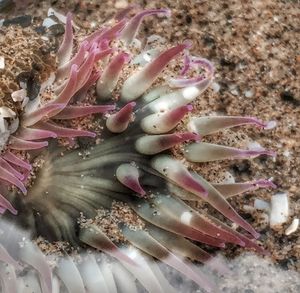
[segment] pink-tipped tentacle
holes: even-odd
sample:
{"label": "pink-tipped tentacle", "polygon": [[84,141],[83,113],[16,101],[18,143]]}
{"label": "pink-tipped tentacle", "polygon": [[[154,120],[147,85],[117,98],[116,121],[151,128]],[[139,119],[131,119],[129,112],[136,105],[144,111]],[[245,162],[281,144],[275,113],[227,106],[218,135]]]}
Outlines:
{"label": "pink-tipped tentacle", "polygon": [[193,177],[184,165],[180,162],[167,155],[158,155],[153,158],[151,164],[152,167],[161,174],[167,179],[174,183],[178,186],[190,192],[203,199],[206,199],[208,192],[200,181]]}
{"label": "pink-tipped tentacle", "polygon": [[136,142],[135,145],[137,151],[142,154],[151,155],[157,154],[173,147],[177,144],[187,141],[192,140],[196,141],[200,139],[199,135],[193,133],[187,132],[183,133],[177,133],[158,135],[148,135],[140,137]]}
{"label": "pink-tipped tentacle", "polygon": [[97,106],[68,106],[63,109],[59,114],[54,117],[54,119],[72,119],[82,117],[93,114],[100,113],[105,113],[107,112],[115,109],[115,105],[101,105]]}
{"label": "pink-tipped tentacle", "polygon": [[117,55],[116,55],[106,67],[101,76],[97,82],[97,85],[96,89],[98,98],[105,100],[110,98],[112,93],[112,92],[116,86],[123,67],[125,63],[129,62],[129,54],[128,54],[124,52],[121,52]]}
{"label": "pink-tipped tentacle", "polygon": [[115,245],[106,235],[106,234],[101,231],[101,229],[94,224],[92,224],[86,229],[82,229],[79,236],[80,240],[90,246],[105,252],[118,260],[124,261],[125,262],[133,266],[137,266],[136,262]]}
{"label": "pink-tipped tentacle", "polygon": [[135,102],[132,102],[127,104],[116,113],[108,117],[107,122],[106,120],[106,125],[109,130],[114,133],[120,133],[126,130],[132,118],[132,116],[133,110],[136,104]]}
{"label": "pink-tipped tentacle", "polygon": [[[79,79],[81,78],[79,74],[82,74],[84,63],[80,68],[80,69],[77,68],[79,67],[75,64],[71,66],[71,69],[70,76],[65,86],[62,90],[58,97],[53,101],[48,104],[61,104],[65,106],[67,105],[75,93],[78,89]],[[59,109],[56,114],[53,115],[53,116],[59,113],[62,109]]]}
{"label": "pink-tipped tentacle", "polygon": [[108,40],[110,41],[114,39],[119,36],[120,32],[122,31],[126,24],[126,20],[124,19],[123,19],[110,28],[102,28],[99,30],[93,33],[86,38],[85,37],[85,41],[88,41],[90,45],[91,44],[96,40],[99,42],[102,40]]}
{"label": "pink-tipped tentacle", "polygon": [[243,194],[243,193],[259,189],[260,188],[277,188],[277,186],[270,180],[261,179],[259,180],[247,182],[233,183],[223,183],[213,184],[214,188],[215,188],[226,198],[232,197],[233,196]]}
{"label": "pink-tipped tentacle", "polygon": [[175,108],[169,111],[156,113],[145,117],[141,122],[141,126],[144,131],[149,134],[159,134],[166,133],[175,128],[185,115],[193,109],[192,105],[186,105]]}
{"label": "pink-tipped tentacle", "polygon": [[95,59],[96,54],[100,51],[98,49],[94,49],[88,56],[85,61],[79,69],[78,72],[78,79],[77,79],[74,92],[73,92],[71,97],[79,90],[83,87],[88,80],[93,70]]}
{"label": "pink-tipped tentacle", "polygon": [[269,150],[262,149],[259,149],[255,150],[240,150],[237,155],[238,155],[239,158],[249,158],[247,157],[253,158],[257,157],[261,155],[264,155],[272,157],[276,157],[276,152]]}
{"label": "pink-tipped tentacle", "polygon": [[275,184],[270,180],[262,179],[258,179],[260,180],[253,181],[252,184],[255,185],[260,188],[275,188],[273,189],[277,188],[276,184]]}
{"label": "pink-tipped tentacle", "polygon": [[72,14],[70,13],[67,14],[67,19],[66,24],[65,33],[63,41],[57,53],[58,60],[59,62],[59,66],[61,66],[63,65],[70,60],[72,54],[73,42],[73,37],[72,18]]}
{"label": "pink-tipped tentacle", "polygon": [[214,187],[198,174],[194,172],[193,173],[192,172],[193,176],[208,192],[208,196],[203,199],[206,201],[212,206],[229,219],[243,228],[250,233],[256,238],[258,238],[260,234],[256,232],[254,228],[239,215],[230,204]]}
{"label": "pink-tipped tentacle", "polygon": [[84,61],[85,55],[87,51],[88,46],[88,42],[84,41],[86,42],[82,42],[76,55],[69,61],[68,62],[57,69],[56,78],[56,80],[59,80],[65,78],[70,72],[72,65],[76,64],[78,67],[81,66],[82,62]]}
{"label": "pink-tipped tentacle", "polygon": [[138,71],[132,75],[124,82],[121,93],[121,99],[124,101],[131,101],[136,99],[142,95],[151,86],[158,76],[171,60],[173,59],[185,49],[190,48],[191,44],[190,42],[185,42],[167,50],[162,53],[155,59],[149,63],[139,71]]}
{"label": "pink-tipped tentacle", "polygon": [[191,59],[190,61],[190,56],[187,54],[185,54],[184,57],[184,64],[182,69],[180,73],[181,76],[183,76],[189,71],[190,67]]}
{"label": "pink-tipped tentacle", "polygon": [[32,169],[32,166],[26,162],[17,157],[16,155],[9,151],[6,151],[2,156],[5,160],[15,165],[25,169],[29,171],[33,170]]}
{"label": "pink-tipped tentacle", "polygon": [[139,8],[139,5],[135,4],[131,4],[129,5],[125,8],[122,9],[118,12],[116,14],[114,18],[115,18],[115,20],[119,22],[120,21],[127,17],[130,12],[134,9]]}
{"label": "pink-tipped tentacle", "polygon": [[[191,86],[195,86],[207,79],[211,79],[214,74],[214,67],[212,63],[206,59],[202,58],[198,58],[197,61],[193,61],[194,65],[195,64],[206,71],[206,74],[201,74],[198,76],[190,78],[181,78],[169,79],[168,83],[171,87],[182,88]],[[185,66],[184,70],[188,70],[189,68]]]}
{"label": "pink-tipped tentacle", "polygon": [[18,213],[18,212],[12,205],[4,196],[0,194],[0,207],[5,210],[2,212],[6,212],[4,211],[6,210],[10,211],[13,215],[17,215]]}
{"label": "pink-tipped tentacle", "polygon": [[21,181],[25,180],[24,179],[24,175],[23,175],[14,168],[6,161],[2,158],[0,156],[0,166],[5,169],[13,175],[18,179]]}
{"label": "pink-tipped tentacle", "polygon": [[90,76],[87,81],[81,89],[75,94],[74,99],[76,101],[83,101],[86,96],[88,91],[91,87],[91,86],[95,84],[98,79],[100,78],[101,74],[101,72],[99,71],[92,71],[91,75]]}
{"label": "pink-tipped tentacle", "polygon": [[129,46],[135,37],[138,31],[142,21],[146,16],[155,15],[164,15],[168,17],[172,14],[171,13],[169,9],[150,9],[142,11],[129,20],[129,21],[126,26],[121,33],[121,39]]}
{"label": "pink-tipped tentacle", "polygon": [[25,113],[23,116],[22,122],[22,126],[25,127],[31,126],[35,124],[40,121],[49,119],[53,116],[57,114],[56,113],[61,111],[65,106],[64,104],[51,103],[45,104],[47,105],[42,106],[38,109],[30,113]]}
{"label": "pink-tipped tentacle", "polygon": [[136,167],[129,164],[123,164],[118,167],[118,168],[116,172],[116,176],[120,183],[121,183],[128,188],[132,190],[141,196],[145,196],[146,193],[140,184],[139,179],[139,171]]}
{"label": "pink-tipped tentacle", "polygon": [[56,138],[57,136],[55,133],[41,129],[29,128],[22,127],[18,130],[17,137],[24,140],[30,140],[28,141],[34,140],[38,140],[48,138]]}
{"label": "pink-tipped tentacle", "polygon": [[273,157],[277,155],[275,152],[263,149],[258,149],[246,150],[214,144],[202,142],[198,143],[194,143],[189,145],[185,148],[185,156],[189,161],[194,162],[207,162],[220,160],[233,159],[255,158],[261,155],[265,155]]}
{"label": "pink-tipped tentacle", "polygon": [[19,150],[31,150],[40,149],[44,147],[48,146],[48,142],[46,141],[37,142],[24,140],[13,136],[11,136],[10,139],[9,145],[10,149]]}
{"label": "pink-tipped tentacle", "polygon": [[99,51],[96,53],[94,62],[98,62],[97,61],[105,59],[106,57],[112,54],[115,50],[114,48],[110,48],[103,50]]}
{"label": "pink-tipped tentacle", "polygon": [[58,137],[71,137],[69,138],[78,137],[83,137],[85,136],[90,137],[94,137],[97,135],[94,133],[89,131],[73,129],[59,126],[52,122],[40,122],[36,125],[42,129],[48,130],[55,133]]}
{"label": "pink-tipped tentacle", "polygon": [[255,117],[230,116],[229,116],[203,116],[205,117],[192,118],[187,127],[192,131],[198,133],[202,135],[206,135],[214,133],[219,131],[223,129],[230,128],[238,126],[247,125],[254,125],[260,128],[264,128],[269,124],[260,120]]}
{"label": "pink-tipped tentacle", "polygon": [[0,165],[0,179],[10,183],[11,184],[17,187],[25,194],[27,193],[27,191],[23,183],[15,176],[11,173],[5,168]]}

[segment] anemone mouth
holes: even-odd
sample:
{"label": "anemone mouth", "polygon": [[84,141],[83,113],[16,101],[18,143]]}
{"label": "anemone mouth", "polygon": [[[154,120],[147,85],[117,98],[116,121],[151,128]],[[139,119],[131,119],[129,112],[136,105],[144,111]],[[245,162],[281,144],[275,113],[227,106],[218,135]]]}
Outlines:
{"label": "anemone mouth", "polygon": [[[245,220],[240,217],[227,200],[228,197],[261,187],[275,187],[269,180],[238,183],[210,183],[197,173],[188,169],[185,164],[172,156],[170,149],[181,144],[184,158],[187,162],[202,163],[221,160],[247,158],[274,154],[261,148],[244,150],[203,141],[203,137],[228,128],[249,124],[264,128],[268,125],[253,117],[235,117],[213,116],[193,118],[188,124],[189,132],[177,132],[176,125],[192,111],[191,103],[208,88],[213,79],[214,69],[209,60],[189,55],[190,42],[184,42],[154,54],[144,51],[130,62],[128,51],[135,52],[134,39],[143,17],[154,14],[169,16],[169,11],[164,8],[139,12],[132,18],[126,16],[129,10],[118,15],[113,25],[95,32],[82,41],[77,50],[73,55],[73,32],[71,15],[67,14],[65,37],[57,53],[59,63],[53,90],[55,99],[34,104],[20,117],[21,125],[15,136],[10,138],[10,148],[20,150],[30,150],[42,148],[52,139],[59,137],[73,139],[78,136],[91,137],[92,144],[69,152],[53,143],[41,156],[43,163],[25,198],[16,193],[9,193],[0,200],[4,211],[18,212],[18,217],[5,213],[3,217],[29,231],[34,239],[41,236],[48,242],[64,241],[81,250],[96,249],[104,252],[123,264],[115,268],[122,271],[123,277],[129,272],[140,281],[147,290],[153,292],[162,292],[161,284],[152,285],[136,270],[136,265],[142,266],[145,273],[149,272],[157,278],[159,274],[156,269],[147,267],[144,260],[145,255],[158,259],[184,274],[208,291],[215,291],[215,286],[204,276],[195,272],[193,267],[186,259],[207,263],[212,258],[202,249],[191,241],[223,248],[227,242],[264,253],[263,249],[252,239],[260,236]],[[4,251],[36,269],[41,276],[41,286],[45,292],[52,292],[52,271],[42,255],[34,252],[35,247],[29,240],[24,247],[16,245],[10,248],[8,241],[4,241]],[[20,169],[30,170],[31,165],[17,157],[13,151],[9,150],[0,158],[0,179],[15,186],[25,193],[24,176]],[[86,267],[73,259],[65,258],[57,263],[55,273],[70,292],[75,288],[66,272],[72,272],[79,278],[76,284],[78,292],[84,292],[89,276]],[[70,122],[97,113],[105,113],[104,117],[97,122],[103,126],[100,140],[94,139],[96,134],[86,130],[70,128]],[[193,207],[193,202],[206,202],[230,221],[241,227],[239,232],[217,218]],[[98,105],[80,103],[92,93]],[[176,60],[184,55],[183,70],[175,71]],[[90,258],[86,265],[96,271],[99,264]],[[10,232],[6,236],[17,243],[21,237]],[[180,77],[168,78],[176,72]],[[223,270],[220,263],[216,269]],[[134,63],[145,58],[141,63]]]}

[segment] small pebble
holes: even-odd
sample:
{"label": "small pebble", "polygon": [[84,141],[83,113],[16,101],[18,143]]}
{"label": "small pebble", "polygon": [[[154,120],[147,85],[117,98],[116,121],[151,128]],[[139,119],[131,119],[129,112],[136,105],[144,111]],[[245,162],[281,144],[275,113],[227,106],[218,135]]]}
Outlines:
{"label": "small pebble", "polygon": [[123,9],[127,7],[128,5],[128,1],[124,0],[118,0],[117,2],[116,0],[114,7],[115,5],[115,8],[119,9]]}
{"label": "small pebble", "polygon": [[29,15],[21,15],[23,16],[14,17],[16,18],[8,19],[4,20],[3,25],[4,26],[16,25],[20,25],[22,27],[27,27],[31,25],[32,21],[32,17]]}
{"label": "small pebble", "polygon": [[231,90],[231,94],[235,96],[238,96],[239,94],[239,92],[235,89],[233,90]]}
{"label": "small pebble", "polygon": [[220,88],[221,88],[219,84],[215,82],[213,82],[211,86],[215,93],[216,91],[216,93],[219,92]]}
{"label": "small pebble", "polygon": [[0,69],[4,69],[5,67],[5,58],[2,56],[0,56]]}
{"label": "small pebble", "polygon": [[269,211],[270,207],[270,204],[267,202],[263,200],[259,199],[255,199],[254,204],[254,208],[258,209],[259,210],[264,210]]}
{"label": "small pebble", "polygon": [[300,219],[297,218],[293,219],[293,220],[291,224],[285,231],[285,235],[289,235],[297,231],[297,230],[299,226],[299,220]]}
{"label": "small pebble", "polygon": [[248,90],[244,92],[245,97],[250,98],[252,97],[254,93],[253,92],[252,90]]}

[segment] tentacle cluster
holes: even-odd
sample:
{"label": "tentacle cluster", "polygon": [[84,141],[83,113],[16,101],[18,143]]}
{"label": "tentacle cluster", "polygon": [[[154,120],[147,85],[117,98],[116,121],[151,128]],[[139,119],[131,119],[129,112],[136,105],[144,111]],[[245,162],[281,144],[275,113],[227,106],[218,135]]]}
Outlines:
{"label": "tentacle cluster", "polygon": [[[57,54],[59,62],[55,84],[56,98],[45,103],[41,100],[28,108],[22,118],[21,126],[16,135],[10,138],[9,149],[1,157],[0,178],[16,186],[25,193],[22,174],[17,169],[30,170],[30,165],[19,159],[10,149],[28,150],[44,147],[48,138],[86,136],[94,137],[95,133],[59,126],[57,122],[66,119],[75,119],[89,114],[109,112],[103,120],[106,126],[102,134],[102,142],[88,149],[65,152],[59,149],[48,153],[45,164],[27,197],[21,198],[17,195],[9,197],[19,210],[18,221],[27,227],[37,236],[41,235],[47,240],[64,240],[76,245],[92,247],[104,252],[119,262],[111,264],[111,271],[91,255],[83,257],[82,263],[68,257],[61,260],[53,273],[41,255],[28,243],[14,254],[7,245],[1,252],[9,264],[7,271],[16,265],[10,254],[38,270],[41,282],[37,281],[35,272],[27,275],[29,286],[49,292],[55,287],[57,291],[66,289],[70,292],[97,292],[99,285],[106,292],[116,292],[120,284],[128,286],[128,292],[136,292],[135,278],[150,292],[174,292],[153,262],[145,261],[151,256],[166,263],[197,283],[207,291],[216,291],[215,285],[186,259],[207,263],[223,272],[222,264],[211,263],[212,257],[192,241],[223,248],[227,242],[265,253],[253,239],[260,236],[245,220],[240,217],[226,198],[262,187],[276,187],[269,179],[243,183],[217,184],[208,182],[202,177],[171,156],[168,151],[175,145],[193,141],[184,146],[185,159],[192,162],[208,162],[218,160],[255,157],[263,154],[274,156],[273,152],[262,149],[244,150],[202,142],[202,137],[224,129],[247,124],[267,129],[269,125],[251,117],[235,117],[213,116],[194,118],[188,123],[188,132],[173,131],[177,125],[192,108],[191,103],[212,83],[214,71],[213,66],[207,59],[190,56],[188,51],[192,44],[188,41],[162,51],[142,66],[138,66],[126,76],[131,65],[129,52],[136,49],[133,45],[140,23],[145,16],[155,14],[169,15],[169,10],[163,9],[142,11],[129,19],[130,8],[117,15],[115,22],[111,27],[102,28],[84,39],[73,55],[73,35],[71,15],[67,16],[65,37]],[[232,222],[241,227],[240,233],[215,217],[191,207],[190,201],[206,202]],[[167,70],[173,60],[184,55],[184,67],[176,78],[166,78],[164,84],[158,80]],[[89,88],[96,83],[97,102],[102,105],[88,106],[77,105],[75,101],[83,101]],[[2,209],[17,212],[4,196],[1,201]],[[118,231],[113,233],[104,227],[107,222]],[[87,221],[78,223],[78,219],[83,215]],[[111,213],[119,207],[112,218]],[[99,216],[99,211],[105,211],[103,215]],[[138,224],[136,217],[143,223]],[[5,286],[13,286],[5,282]]]}

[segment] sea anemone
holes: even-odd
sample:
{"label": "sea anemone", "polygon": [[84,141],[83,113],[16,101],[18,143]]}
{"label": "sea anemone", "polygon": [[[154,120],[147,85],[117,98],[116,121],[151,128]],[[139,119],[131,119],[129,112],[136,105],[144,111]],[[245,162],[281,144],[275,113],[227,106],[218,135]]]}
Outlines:
{"label": "sea anemone", "polygon": [[[39,94],[32,100],[27,99],[26,87],[11,94],[19,101],[23,101],[23,108],[17,113],[5,105],[0,108],[2,130],[0,163],[2,228],[0,256],[8,265],[1,268],[2,289],[6,292],[14,292],[27,286],[36,292],[98,292],[100,287],[105,292],[136,292],[136,280],[149,292],[174,292],[155,263],[149,261],[149,257],[160,260],[188,277],[208,292],[216,291],[216,286],[189,261],[204,262],[213,269],[225,271],[223,264],[214,262],[212,257],[196,243],[223,248],[227,242],[265,253],[255,240],[260,236],[230,205],[226,198],[262,187],[276,187],[268,180],[234,183],[210,183],[197,173],[187,167],[187,162],[202,163],[221,160],[253,158],[262,155],[274,156],[274,152],[262,148],[242,149],[205,142],[203,137],[228,128],[251,124],[263,129],[271,126],[253,117],[213,116],[191,117],[192,102],[211,85],[214,75],[214,66],[207,60],[190,54],[191,42],[187,41],[164,49],[160,38],[151,36],[145,46],[135,38],[143,18],[150,15],[169,16],[169,9],[142,10],[131,16],[136,7],[131,6],[121,12],[104,27],[87,36],[74,39],[71,13],[67,15],[64,38],[56,54],[58,62],[57,68],[41,86]],[[85,129],[81,119],[98,113],[105,114],[96,123],[102,127],[99,139],[96,133]],[[50,252],[39,250],[58,243],[68,243],[72,249],[63,247],[59,250],[62,255],[52,259]],[[207,203],[217,211],[213,215],[198,208],[197,203]],[[177,125],[189,115],[188,131],[177,131]],[[180,161],[170,150],[180,144],[183,156]],[[40,157],[40,168],[30,175],[33,160]],[[106,253],[96,258],[90,253],[82,253],[94,249]],[[225,218],[239,226],[241,232],[226,224]],[[75,137],[90,137],[76,143]],[[217,212],[226,217],[217,219]],[[32,150],[43,149],[49,148],[38,153]],[[43,241],[32,241],[41,237]]]}

